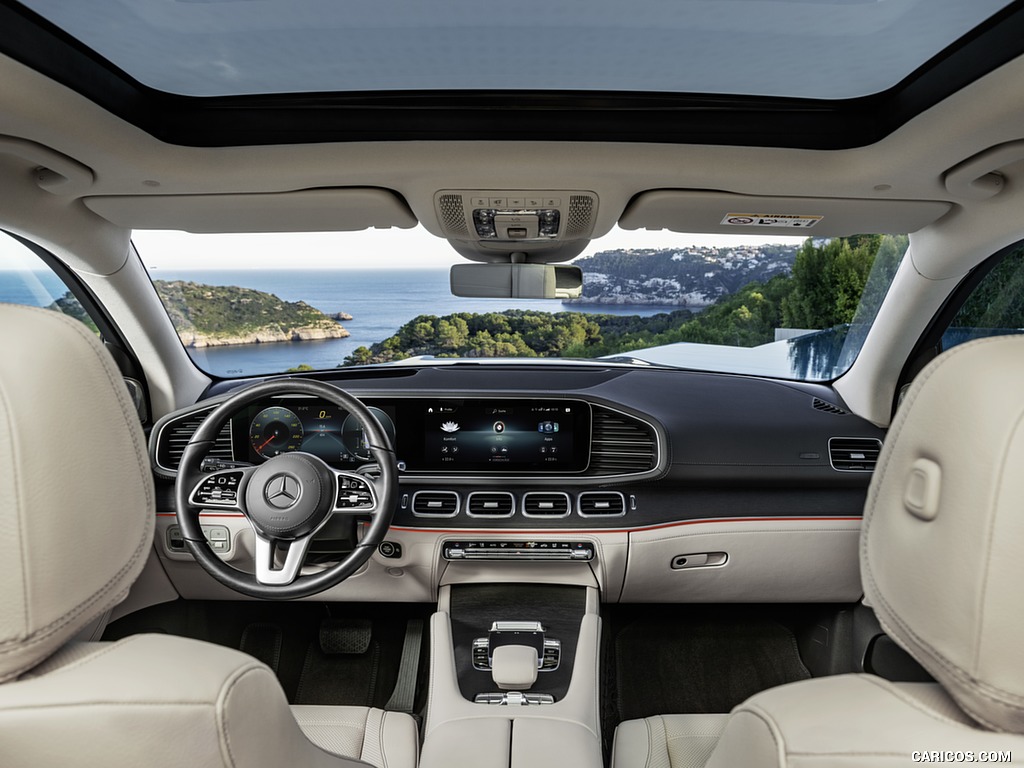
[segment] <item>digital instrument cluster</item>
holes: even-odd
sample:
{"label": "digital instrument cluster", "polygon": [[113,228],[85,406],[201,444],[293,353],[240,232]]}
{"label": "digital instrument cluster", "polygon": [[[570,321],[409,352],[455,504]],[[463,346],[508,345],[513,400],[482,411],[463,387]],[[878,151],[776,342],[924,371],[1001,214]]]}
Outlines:
{"label": "digital instrument cluster", "polygon": [[[318,401],[287,401],[283,403],[249,407],[233,419],[232,430],[236,456],[244,456],[254,464],[286,452],[301,451],[315,455],[331,465],[341,468],[357,466],[371,461],[371,455],[366,435],[359,419],[336,406]],[[393,444],[396,438],[394,420],[383,408],[369,407]]]}
{"label": "digital instrument cluster", "polygon": [[[393,444],[396,456],[408,473],[575,473],[587,470],[590,448],[591,412],[589,404],[579,400],[498,399],[471,398],[397,399],[366,402]],[[373,461],[366,436],[358,419],[341,408],[315,399],[287,398],[249,406],[232,419],[232,437],[235,456],[257,464],[286,452],[302,451],[315,455],[338,469],[350,469]]]}

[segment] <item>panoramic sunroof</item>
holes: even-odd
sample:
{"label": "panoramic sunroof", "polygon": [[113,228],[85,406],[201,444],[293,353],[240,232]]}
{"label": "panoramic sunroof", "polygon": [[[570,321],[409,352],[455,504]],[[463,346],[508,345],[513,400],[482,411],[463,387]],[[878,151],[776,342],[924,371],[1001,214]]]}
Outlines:
{"label": "panoramic sunroof", "polygon": [[868,96],[891,88],[1009,3],[1000,0],[626,0],[615,3],[538,0],[492,3],[473,0],[124,0],[27,0],[24,4],[147,87],[179,95],[208,96],[385,91],[625,91],[787,97],[836,100]]}

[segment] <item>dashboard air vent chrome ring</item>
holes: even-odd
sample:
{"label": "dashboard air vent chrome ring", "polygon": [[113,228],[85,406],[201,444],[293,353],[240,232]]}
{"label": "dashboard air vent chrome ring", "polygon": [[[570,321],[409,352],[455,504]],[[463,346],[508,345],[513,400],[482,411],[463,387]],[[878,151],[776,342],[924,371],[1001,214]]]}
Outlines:
{"label": "dashboard air vent chrome ring", "polygon": [[522,507],[523,515],[529,517],[563,517],[568,516],[572,508],[572,501],[569,495],[563,492],[529,492],[522,495]]}
{"label": "dashboard air vent chrome ring", "polygon": [[411,505],[411,510],[416,517],[428,517],[447,518],[454,517],[458,514],[460,507],[460,497],[455,491],[418,491],[413,494]]}
{"label": "dashboard air vent chrome ring", "polygon": [[881,441],[875,438],[851,437],[833,437],[828,440],[830,462],[834,470],[846,472],[872,472],[876,466],[881,448]]}
{"label": "dashboard air vent chrome ring", "polygon": [[607,517],[624,516],[626,512],[626,501],[624,495],[617,491],[588,491],[579,493],[577,500],[577,512],[582,517]]}
{"label": "dashboard air vent chrome ring", "polygon": [[493,492],[473,492],[468,495],[466,504],[467,514],[471,517],[511,517],[514,513],[516,504],[514,495],[509,492],[495,491]]}

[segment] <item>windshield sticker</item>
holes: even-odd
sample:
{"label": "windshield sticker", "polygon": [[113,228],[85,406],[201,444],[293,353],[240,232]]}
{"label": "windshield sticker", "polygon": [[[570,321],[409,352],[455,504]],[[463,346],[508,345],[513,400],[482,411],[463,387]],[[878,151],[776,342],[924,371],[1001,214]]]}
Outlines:
{"label": "windshield sticker", "polygon": [[766,213],[728,213],[720,223],[724,225],[739,226],[796,228],[811,228],[821,220],[824,216],[816,215],[801,215]]}

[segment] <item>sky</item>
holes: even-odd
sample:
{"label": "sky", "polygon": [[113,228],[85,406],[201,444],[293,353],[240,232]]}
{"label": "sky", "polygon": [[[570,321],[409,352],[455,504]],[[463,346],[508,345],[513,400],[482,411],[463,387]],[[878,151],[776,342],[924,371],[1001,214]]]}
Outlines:
{"label": "sky", "polygon": [[[329,233],[294,233],[197,235],[181,232],[155,231],[136,231],[133,240],[147,268],[174,270],[270,268],[318,269],[331,268],[416,268],[443,267],[465,262],[444,239],[433,236],[419,226],[413,229],[368,230],[359,232]],[[592,241],[582,255],[588,255],[603,250],[635,248],[671,248],[699,245],[713,246],[774,243],[801,243],[804,237],[708,235],[681,234],[664,231],[628,231],[615,228],[605,237]]]}

